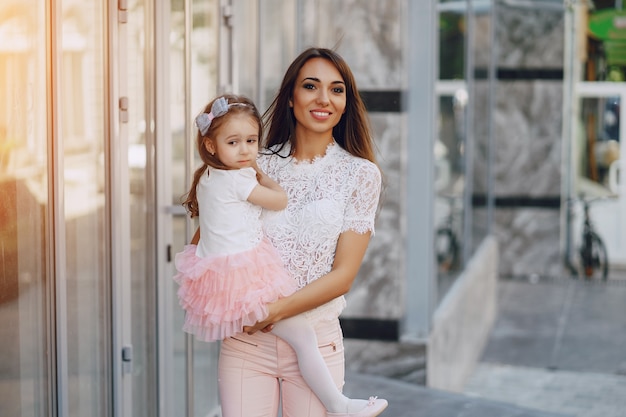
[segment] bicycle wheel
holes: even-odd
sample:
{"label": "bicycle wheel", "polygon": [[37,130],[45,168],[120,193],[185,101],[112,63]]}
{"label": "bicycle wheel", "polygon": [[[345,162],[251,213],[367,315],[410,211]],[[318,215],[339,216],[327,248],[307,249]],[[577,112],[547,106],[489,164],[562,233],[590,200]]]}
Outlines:
{"label": "bicycle wheel", "polygon": [[606,281],[608,278],[608,254],[604,243],[600,237],[595,232],[591,231],[590,241],[591,247],[587,257],[585,254],[585,249],[581,247],[580,254],[580,258],[581,276],[588,280],[600,279]]}
{"label": "bicycle wheel", "polygon": [[441,272],[445,272],[457,267],[459,249],[457,239],[454,233],[451,229],[446,227],[447,228],[441,228],[437,230],[435,242],[435,248],[439,270]]}

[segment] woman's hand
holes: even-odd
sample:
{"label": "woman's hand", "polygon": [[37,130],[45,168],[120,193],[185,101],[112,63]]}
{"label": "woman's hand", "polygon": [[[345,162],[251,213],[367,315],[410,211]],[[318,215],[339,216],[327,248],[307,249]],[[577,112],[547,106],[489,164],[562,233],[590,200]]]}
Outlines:
{"label": "woman's hand", "polygon": [[266,316],[264,320],[258,322],[252,326],[244,326],[243,331],[248,334],[251,335],[258,331],[262,331],[264,333],[270,332],[273,328],[275,322],[278,321],[275,316],[276,302],[267,304],[268,315]]}
{"label": "woman's hand", "polygon": [[332,269],[329,273],[308,284],[288,297],[281,298],[274,302],[267,305],[268,309],[268,314],[266,318],[252,326],[247,326],[242,329],[250,335],[258,331],[269,332],[273,324],[281,320],[310,310],[328,302],[335,298],[348,292],[358,272],[370,239],[370,233],[359,233],[352,231],[346,231],[341,234],[338,242]]}

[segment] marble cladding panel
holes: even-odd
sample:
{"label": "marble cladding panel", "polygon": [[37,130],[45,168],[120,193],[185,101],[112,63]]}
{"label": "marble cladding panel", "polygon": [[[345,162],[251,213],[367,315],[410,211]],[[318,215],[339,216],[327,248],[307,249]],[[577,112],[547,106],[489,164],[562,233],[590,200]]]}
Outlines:
{"label": "marble cladding panel", "polygon": [[533,274],[552,277],[563,276],[565,270],[560,252],[560,214],[559,210],[529,208],[525,209],[508,209],[498,208],[495,212],[495,224],[494,231],[500,247],[500,258],[499,271],[501,276],[529,276]]}
{"label": "marble cladding panel", "polygon": [[561,134],[562,118],[562,85],[560,81],[514,81],[514,82],[498,82],[496,104],[494,111],[494,176],[496,196],[555,196],[560,194],[562,148]]}
{"label": "marble cladding panel", "polygon": [[489,131],[490,127],[489,94],[489,82],[486,80],[477,80],[474,84],[474,106],[473,129],[473,139],[474,143],[473,154],[473,193],[479,195],[486,195],[488,190],[488,163],[490,155]]}
{"label": "marble cladding panel", "polygon": [[516,8],[503,6],[497,8],[496,21],[497,56],[498,67],[515,68],[562,68],[564,60],[564,12],[556,10],[546,10],[526,8]]}
{"label": "marble cladding panel", "polygon": [[[493,115],[494,141],[494,189],[496,197],[516,196],[527,197],[555,197],[561,194],[562,128],[562,81],[530,80],[499,80],[496,87],[496,102]],[[562,275],[564,268],[560,256],[560,220],[558,210],[528,208],[496,208],[494,230],[500,245],[500,274],[505,275]],[[564,51],[564,16],[562,11],[538,10],[503,6],[497,8],[496,22],[497,64],[499,68],[526,69],[563,69]]]}
{"label": "marble cladding panel", "polygon": [[490,64],[492,55],[494,52],[491,42],[491,36],[490,32],[492,21],[491,14],[480,14],[475,16],[474,23],[474,49],[473,58],[475,67],[486,70]]}
{"label": "marble cladding panel", "polygon": [[350,292],[346,296],[348,303],[343,315],[347,317],[362,317],[382,319],[396,319],[402,317],[404,309],[403,305],[404,267],[405,262],[404,205],[404,182],[405,162],[402,157],[407,153],[400,151],[405,147],[402,128],[405,123],[404,116],[387,113],[379,113],[370,115],[378,154],[378,160],[383,176],[383,188],[380,207],[375,227],[375,233],[370,242],[363,264]]}
{"label": "marble cladding panel", "polygon": [[406,2],[401,0],[376,1],[366,0],[316,0],[301,3],[304,10],[303,16],[308,16],[302,22],[301,34],[303,47],[318,46],[335,49],[346,59],[354,74],[360,90],[375,89],[385,90],[401,88],[404,84],[406,66],[403,51],[405,37],[403,19]]}

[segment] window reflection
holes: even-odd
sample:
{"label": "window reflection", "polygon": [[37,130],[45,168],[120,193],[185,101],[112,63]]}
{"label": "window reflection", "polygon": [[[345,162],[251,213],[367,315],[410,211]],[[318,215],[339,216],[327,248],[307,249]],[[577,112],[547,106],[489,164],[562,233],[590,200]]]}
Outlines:
{"label": "window reflection", "polygon": [[464,223],[467,219],[465,211],[472,209],[464,206],[466,195],[472,188],[472,184],[467,183],[466,173],[467,166],[471,166],[466,159],[466,146],[470,146],[474,134],[467,128],[474,125],[468,121],[470,96],[475,91],[470,91],[468,86],[473,85],[473,80],[466,80],[469,53],[467,49],[469,44],[468,19],[474,18],[469,13],[468,1],[450,0],[440,0],[438,5],[439,15],[439,79],[436,90],[439,101],[438,117],[439,129],[434,148],[435,174],[435,251],[438,270],[438,297],[443,297],[462,269],[465,252],[464,247],[472,237],[466,235],[467,230]]}
{"label": "window reflection", "polygon": [[435,251],[437,258],[438,272],[441,296],[445,293],[445,289],[450,285],[461,267],[463,243],[463,195],[465,184],[465,159],[464,155],[467,95],[465,87],[455,87],[450,95],[440,95],[439,104],[439,134],[435,143],[434,153],[435,163]]}
{"label": "window reflection", "polygon": [[45,58],[45,27],[39,24],[45,16],[45,4],[36,0],[22,1],[3,1],[0,8],[0,317],[2,324],[0,328],[0,373],[2,377],[0,388],[0,414],[15,416],[50,415],[50,400],[48,393],[47,316],[49,306],[45,291],[52,285],[46,272],[46,247],[49,242],[46,225],[48,167],[47,162]]}
{"label": "window reflection", "polygon": [[439,54],[439,79],[443,80],[464,79],[465,75],[465,2],[448,2],[442,1],[440,17],[439,24],[439,39],[440,45]]}
{"label": "window reflection", "polygon": [[132,375],[132,417],[141,417],[155,415],[158,408],[156,394],[156,352],[154,348],[156,344],[156,332],[154,319],[156,286],[154,260],[154,211],[152,207],[154,199],[154,163],[149,156],[155,154],[151,150],[154,140],[150,100],[154,99],[153,91],[145,88],[150,84],[152,67],[149,58],[153,52],[149,49],[153,43],[144,41],[151,38],[151,25],[145,23],[149,20],[147,13],[146,0],[130,0],[127,5],[129,10],[125,37],[126,54],[117,57],[126,69],[123,76],[127,78],[127,88],[123,91],[128,100],[128,121],[125,125],[128,143],[128,184],[121,185],[119,189],[129,193],[128,207],[123,208],[129,215],[130,259],[130,277],[122,277],[129,280],[131,307],[130,323],[133,352]]}
{"label": "window reflection", "polygon": [[615,171],[620,159],[620,136],[619,132],[620,124],[620,97],[603,97],[599,98],[582,98],[580,107],[581,111],[580,118],[582,125],[578,146],[578,160],[576,165],[579,170],[578,175],[585,183],[581,185],[583,189],[588,191],[595,186],[596,188],[600,187],[594,194],[601,193],[616,192],[617,188]]}
{"label": "window reflection", "polygon": [[64,169],[63,176],[64,190],[66,276],[57,279],[65,278],[67,310],[68,408],[71,416],[105,416],[109,414],[110,359],[109,287],[106,263],[105,207],[103,150],[105,142],[104,131],[104,111],[105,97],[102,70],[104,66],[104,10],[101,2],[94,0],[82,1],[64,1],[62,6],[60,84],[63,94],[59,95],[61,123],[61,137],[58,143],[62,147]]}
{"label": "window reflection", "polygon": [[[576,163],[582,183],[583,192],[599,195],[605,194],[609,191],[615,194],[617,187],[614,180],[617,176],[618,162],[620,158],[620,125],[620,97],[602,97],[581,100],[579,118],[581,125],[581,136],[577,145],[578,159]],[[592,7],[581,7],[580,12],[585,16],[579,20],[586,25],[578,30],[585,35],[580,37],[581,50],[578,52],[584,61],[582,75],[583,81],[601,81],[623,83],[626,79],[626,56],[624,52],[626,44],[626,29],[624,25],[626,14],[615,2],[599,1]]]}

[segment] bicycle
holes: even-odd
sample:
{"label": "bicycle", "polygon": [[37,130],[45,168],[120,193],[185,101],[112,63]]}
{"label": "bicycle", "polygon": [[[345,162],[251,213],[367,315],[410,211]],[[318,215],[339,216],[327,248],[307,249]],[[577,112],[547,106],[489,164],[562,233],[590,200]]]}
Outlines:
{"label": "bicycle", "polygon": [[580,200],[583,205],[583,224],[580,247],[578,249],[578,268],[574,268],[573,271],[577,276],[581,276],[588,280],[600,279],[604,281],[608,280],[608,273],[609,269],[608,262],[608,255],[605,244],[599,235],[595,230],[590,215],[590,204],[603,197],[598,197],[586,200],[582,194]]}
{"label": "bicycle", "polygon": [[435,250],[439,272],[447,272],[455,269],[459,266],[460,256],[460,244],[455,231],[454,219],[455,215],[454,205],[458,197],[454,196],[439,196],[448,200],[450,210],[443,224],[436,229],[435,242]]}

